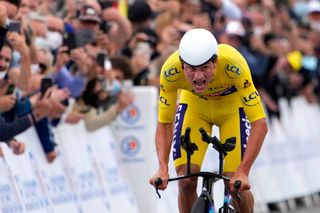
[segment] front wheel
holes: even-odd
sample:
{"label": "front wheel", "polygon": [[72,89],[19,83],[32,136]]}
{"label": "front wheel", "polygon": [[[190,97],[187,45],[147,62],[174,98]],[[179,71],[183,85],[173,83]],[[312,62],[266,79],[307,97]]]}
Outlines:
{"label": "front wheel", "polygon": [[192,207],[191,213],[208,213],[209,203],[209,202],[208,198],[204,196],[200,196],[195,202]]}
{"label": "front wheel", "polygon": [[231,206],[225,205],[223,206],[219,209],[219,213],[235,213],[235,211],[233,207]]}

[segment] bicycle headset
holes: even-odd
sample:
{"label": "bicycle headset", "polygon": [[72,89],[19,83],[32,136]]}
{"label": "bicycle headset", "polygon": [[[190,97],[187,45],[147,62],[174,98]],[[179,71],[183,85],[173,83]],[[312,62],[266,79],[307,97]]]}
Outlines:
{"label": "bicycle headset", "polygon": [[192,29],[185,33],[182,38],[179,44],[179,55],[180,61],[194,67],[197,67],[203,65],[212,60],[216,59],[218,54],[218,46],[217,41],[213,34],[209,31],[201,28],[195,28],[197,29]]}

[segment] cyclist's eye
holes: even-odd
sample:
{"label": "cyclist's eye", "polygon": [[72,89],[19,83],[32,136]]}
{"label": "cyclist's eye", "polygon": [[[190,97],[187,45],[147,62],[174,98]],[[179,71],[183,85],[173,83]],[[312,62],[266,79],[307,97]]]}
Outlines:
{"label": "cyclist's eye", "polygon": [[209,70],[210,67],[207,65],[203,66],[201,68],[202,71],[206,71]]}

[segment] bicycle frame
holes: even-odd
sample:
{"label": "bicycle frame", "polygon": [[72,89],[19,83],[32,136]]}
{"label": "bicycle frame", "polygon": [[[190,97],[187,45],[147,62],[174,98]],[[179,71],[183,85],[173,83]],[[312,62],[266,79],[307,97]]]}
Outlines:
{"label": "bicycle frame", "polygon": [[[202,185],[202,190],[197,203],[197,200],[194,204],[192,209],[192,213],[205,213],[210,212],[208,213],[213,213],[215,212],[214,208],[215,208],[213,197],[213,184],[221,179],[226,181],[230,181],[230,178],[224,176],[218,173],[210,172],[199,172],[195,173],[191,173],[173,178],[168,179],[169,182],[188,178],[197,177],[201,177],[203,178]],[[201,210],[198,208],[203,208],[203,206],[205,206],[205,210]]]}
{"label": "bicycle frame", "polygon": [[[202,177],[202,190],[200,195],[196,201],[193,205],[192,209],[192,213],[215,213],[215,208],[213,196],[213,184],[219,180],[230,181],[230,177],[223,176],[223,162],[226,155],[228,151],[232,151],[235,147],[236,141],[235,137],[228,138],[223,145],[216,136],[212,137],[208,136],[204,129],[200,128],[199,130],[202,136],[202,140],[207,143],[212,145],[213,148],[219,152],[219,169],[218,173],[212,172],[202,172],[192,173],[190,172],[191,160],[191,156],[198,148],[195,144],[190,141],[190,133],[191,129],[188,127],[185,132],[185,135],[181,135],[180,140],[181,146],[187,153],[187,173],[188,174],[172,178],[169,178],[169,182],[188,178],[197,177]],[[229,205],[229,194],[225,187],[224,202],[223,206],[219,209],[219,213],[232,213],[235,211]],[[163,180],[157,181],[156,178],[155,183],[156,186],[161,184]],[[241,182],[237,182],[237,187],[239,190]],[[157,192],[160,198],[160,195],[157,190]]]}

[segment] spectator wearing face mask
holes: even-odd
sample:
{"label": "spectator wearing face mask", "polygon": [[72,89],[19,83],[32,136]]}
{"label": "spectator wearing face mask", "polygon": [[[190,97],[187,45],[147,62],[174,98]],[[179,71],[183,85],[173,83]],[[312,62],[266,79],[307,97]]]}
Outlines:
{"label": "spectator wearing face mask", "polygon": [[82,47],[86,44],[94,42],[96,40],[96,36],[100,26],[101,20],[100,13],[101,9],[99,5],[95,6],[95,7],[89,4],[85,4],[77,11],[78,15],[77,14],[78,17],[73,24],[69,23],[68,22],[66,26],[67,28],[67,32],[65,33],[69,34],[64,36],[70,36],[74,37],[75,41],[75,47]]}
{"label": "spectator wearing face mask", "polygon": [[118,90],[116,85],[112,86],[115,88],[108,91],[106,89],[105,81],[99,78],[95,78],[88,82],[85,92],[83,94],[78,107],[82,107],[80,110],[86,113],[84,120],[87,128],[89,131],[93,131],[101,127],[110,123],[129,105],[133,102],[134,96],[130,92],[120,91]]}
{"label": "spectator wearing face mask", "polygon": [[60,18],[56,16],[52,15],[48,15],[46,18],[47,30],[48,28],[48,30],[46,35],[48,43],[48,47],[51,51],[55,53],[60,46],[62,46],[63,42],[64,26],[63,20]]}

